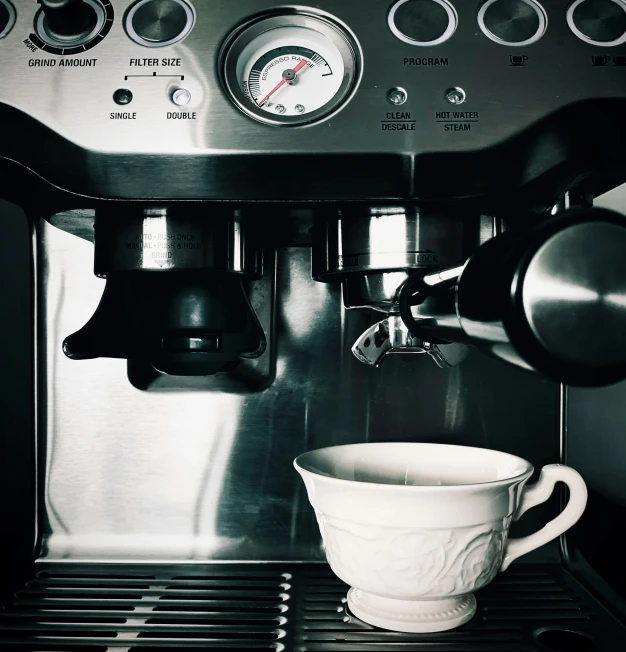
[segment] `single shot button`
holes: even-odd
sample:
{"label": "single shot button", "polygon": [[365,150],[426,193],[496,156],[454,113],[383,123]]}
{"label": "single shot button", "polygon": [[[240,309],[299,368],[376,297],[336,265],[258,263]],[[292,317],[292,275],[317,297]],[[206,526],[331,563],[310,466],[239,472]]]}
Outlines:
{"label": "single shot button", "polygon": [[131,103],[133,99],[133,95],[131,91],[127,89],[119,89],[114,92],[113,98],[116,104],[121,105],[126,105]]}
{"label": "single shot button", "polygon": [[503,45],[512,46],[524,46],[529,45],[539,40],[545,32],[547,27],[547,17],[541,5],[534,0],[488,0],[480,7],[477,19],[481,30],[488,38]]}

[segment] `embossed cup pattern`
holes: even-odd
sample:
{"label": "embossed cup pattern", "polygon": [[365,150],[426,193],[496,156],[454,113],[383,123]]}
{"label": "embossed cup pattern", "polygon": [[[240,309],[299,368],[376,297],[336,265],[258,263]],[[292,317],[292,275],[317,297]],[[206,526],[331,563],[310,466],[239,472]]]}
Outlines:
{"label": "embossed cup pattern", "polygon": [[[484,586],[519,557],[555,539],[573,525],[583,513],[587,498],[586,484],[574,469],[558,464],[544,466],[535,485],[525,486],[534,471],[529,461],[502,452],[460,446],[411,443],[366,443],[326,448],[306,453],[295,460],[295,466],[304,480],[309,500],[314,508],[329,564],[337,576],[350,586],[347,597],[348,611],[368,624],[396,631],[420,633],[445,631],[466,624],[476,613],[475,591]],[[569,486],[570,498],[565,509],[536,533],[515,540],[508,537],[511,522],[520,518],[527,510],[548,500],[559,480]]]}
{"label": "embossed cup pattern", "polygon": [[316,512],[328,561],[333,571],[346,583],[356,588],[385,597],[408,599],[420,599],[437,598],[467,594],[485,586],[495,577],[502,562],[510,520],[470,527],[449,529],[425,529],[383,528],[336,519]]}

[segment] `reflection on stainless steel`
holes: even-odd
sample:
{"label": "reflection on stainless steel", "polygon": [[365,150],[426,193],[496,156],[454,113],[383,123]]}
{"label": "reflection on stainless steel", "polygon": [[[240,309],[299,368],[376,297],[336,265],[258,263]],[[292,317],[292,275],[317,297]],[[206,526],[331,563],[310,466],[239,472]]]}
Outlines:
{"label": "reflection on stainless steel", "polygon": [[200,210],[184,206],[180,208],[151,208],[143,210],[129,207],[125,209],[103,210],[97,212],[94,226],[96,243],[94,270],[96,275],[103,276],[116,272],[147,270],[162,272],[169,270],[198,270],[259,276],[262,271],[262,260],[258,237],[251,222],[243,219],[240,211],[229,209],[224,210],[204,208]]}
{"label": "reflection on stainless steel", "polygon": [[400,316],[391,314],[389,317],[366,330],[357,340],[353,346],[352,351],[356,358],[365,364],[378,368],[388,356],[394,354],[419,354],[428,353],[440,368],[449,368],[461,363],[468,356],[469,348],[462,344],[453,343],[449,344],[433,344],[422,340],[411,333]]}
{"label": "reflection on stainless steel", "polygon": [[[92,275],[92,244],[42,222],[42,331],[45,356],[39,360],[48,394],[40,397],[45,473],[41,559],[46,560],[305,560],[323,560],[317,525],[290,461],[298,454],[311,448],[364,441],[434,441],[491,447],[526,455],[537,467],[557,459],[558,442],[550,436],[558,422],[558,386],[474,354],[462,366],[439,371],[426,356],[392,356],[378,371],[361,364],[349,353],[349,346],[370,324],[369,312],[343,311],[339,288],[310,279],[310,249],[290,248],[277,251],[276,292],[287,300],[277,304],[277,378],[264,392],[233,394],[199,389],[162,392],[158,384],[143,392],[129,384],[124,360],[69,361],[60,350],[63,337],[88,319],[98,302],[105,283]],[[554,507],[534,510],[520,527],[534,529]],[[544,549],[542,559],[550,559],[551,549]]]}
{"label": "reflection on stainless steel", "polygon": [[422,279],[423,284],[431,288],[435,289],[439,286],[449,284],[453,286],[462,274],[464,265],[441,270],[435,273],[426,275]]}
{"label": "reflection on stainless steel", "polygon": [[367,211],[345,211],[333,218],[328,218],[317,226],[316,246],[313,253],[313,276],[319,280],[336,280],[354,274],[399,270],[448,267],[455,264],[461,264],[480,243],[480,219],[473,216],[440,214],[421,210],[414,207],[372,208]]}
{"label": "reflection on stainless steel", "polygon": [[578,224],[555,235],[541,247],[528,267],[524,280],[523,301],[530,327],[546,349],[565,360],[593,366],[600,364],[618,364],[626,359],[626,255],[626,217],[623,225],[603,222]]}
{"label": "reflection on stainless steel", "polygon": [[62,230],[75,235],[93,243],[95,238],[94,230],[95,218],[95,210],[84,209],[82,210],[73,210],[53,215],[49,220],[51,224]]}
{"label": "reflection on stainless steel", "polygon": [[409,327],[426,339],[437,341],[466,343],[471,340],[463,329],[456,311],[456,293],[454,288],[449,288],[424,298],[420,297],[419,305],[411,306],[409,316],[403,308],[402,314]]}
{"label": "reflection on stainless steel", "polygon": [[344,279],[342,284],[344,305],[348,308],[371,308],[384,313],[394,312],[396,308],[398,290],[411,274],[407,271],[387,272],[356,274]]}
{"label": "reflection on stainless steel", "polygon": [[[330,15],[356,35],[362,49],[367,84],[360,84],[343,109],[326,121],[309,129],[270,129],[241,112],[223,88],[218,62],[221,44],[239,27],[265,10],[293,9],[293,5],[252,0],[205,5],[196,2],[196,23],[186,39],[158,50],[143,48],[126,35],[123,18],[135,0],[115,0],[115,17],[110,32],[96,47],[74,58],[87,65],[61,67],[59,57],[26,47],[39,6],[35,1],[19,3],[15,27],[2,39],[3,59],[16,65],[3,67],[3,84],[0,90],[0,111],[23,126],[3,135],[3,155],[16,160],[57,184],[81,193],[134,199],[159,197],[240,199],[301,197],[305,192],[324,199],[371,196],[379,199],[424,196],[446,199],[446,190],[453,187],[459,198],[502,190],[501,179],[512,184],[539,176],[567,156],[565,142],[555,136],[539,140],[531,151],[542,151],[535,164],[517,158],[507,161],[496,146],[565,107],[594,97],[621,98],[625,97],[620,66],[607,66],[585,84],[563,84],[562,79],[582,74],[578,64],[587,46],[572,37],[564,21],[550,23],[551,39],[542,39],[541,48],[546,60],[560,60],[560,66],[525,69],[529,83],[523,84],[490,57],[492,42],[475,38],[475,20],[460,21],[455,37],[444,45],[448,77],[467,79],[473,110],[485,117],[470,130],[451,133],[433,123],[434,112],[446,109],[440,103],[444,91],[440,75],[416,75],[410,66],[398,67],[398,79],[390,79],[391,62],[417,56],[383,26],[388,7],[377,0],[330,0],[308,10]],[[412,115],[414,131],[382,130],[381,125],[391,107],[385,100],[390,84],[401,84],[410,99],[402,108]],[[286,183],[275,171],[284,165],[284,155],[293,157],[295,165],[306,166],[305,182]],[[490,158],[486,169],[471,162],[449,165],[455,154],[480,151]],[[171,95],[182,83],[193,99],[183,112],[171,102]],[[62,151],[63,165],[58,165],[57,158],[43,155],[38,140],[44,133],[54,148]],[[135,95],[131,104],[121,107],[112,102],[113,92],[126,87]],[[580,121],[566,137],[580,129],[601,127],[580,111]],[[168,119],[170,113],[192,113],[195,118]],[[348,167],[358,168],[352,180],[340,173]],[[111,118],[111,113],[129,113],[131,118]],[[319,164],[316,157],[328,157],[329,165]],[[422,155],[434,154],[432,161],[421,161]],[[500,162],[503,174],[492,174]],[[452,154],[443,164],[437,159]],[[39,131],[40,124],[51,131]]]}
{"label": "reflection on stainless steel", "polygon": [[626,216],[602,209],[580,208],[559,213],[549,218],[494,238],[480,247],[465,265],[427,275],[415,273],[403,285],[398,294],[398,309],[410,332],[426,341],[469,343],[508,362],[526,369],[533,369],[556,380],[574,385],[600,386],[623,380],[626,375],[626,341],[622,336],[626,323],[626,259],[623,255],[626,245]]}
{"label": "reflection on stainless steel", "polygon": [[425,343],[425,350],[433,359],[440,368],[450,368],[459,364],[465,360],[469,354],[470,348],[462,343],[436,344]]}
{"label": "reflection on stainless steel", "polygon": [[383,362],[387,355],[394,353],[409,353],[418,354],[425,353],[424,344],[420,339],[412,335],[399,316],[391,316],[366,330],[357,340],[353,346],[352,351],[356,358],[366,364],[377,367]]}
{"label": "reflection on stainless steel", "polygon": [[616,213],[590,208],[566,211],[529,230],[496,238],[478,251],[463,271],[457,290],[458,314],[464,330],[478,345],[506,360],[531,368],[574,385],[598,386],[621,380],[626,372],[626,347],[622,333],[626,324],[626,312],[610,295],[626,296],[626,262],[623,255],[626,244],[626,218]]}
{"label": "reflection on stainless steel", "polygon": [[485,220],[493,224],[493,219],[464,215],[437,214],[413,207],[396,207],[390,206],[350,212],[344,211],[333,217],[328,217],[317,222],[313,251],[313,275],[317,280],[327,282],[342,282],[344,305],[348,308],[369,308],[388,313],[397,313],[398,291],[414,269],[438,269],[462,264],[481,243],[486,235],[482,227]]}

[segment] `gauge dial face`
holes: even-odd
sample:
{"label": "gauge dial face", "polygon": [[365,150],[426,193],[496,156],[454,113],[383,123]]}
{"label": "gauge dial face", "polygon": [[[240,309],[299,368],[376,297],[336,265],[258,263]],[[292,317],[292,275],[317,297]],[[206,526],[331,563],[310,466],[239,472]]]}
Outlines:
{"label": "gauge dial face", "polygon": [[295,125],[313,122],[336,110],[343,104],[354,84],[356,75],[356,51],[346,34],[326,21],[315,17],[294,15],[266,19],[247,28],[232,43],[225,57],[225,74],[226,84],[233,98],[242,110],[260,121],[278,125]]}

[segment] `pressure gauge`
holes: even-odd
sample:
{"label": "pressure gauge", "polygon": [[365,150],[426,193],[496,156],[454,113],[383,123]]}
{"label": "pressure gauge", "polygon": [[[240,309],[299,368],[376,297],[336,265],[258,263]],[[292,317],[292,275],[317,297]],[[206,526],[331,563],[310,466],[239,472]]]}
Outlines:
{"label": "pressure gauge", "polygon": [[266,18],[247,26],[233,36],[226,45],[223,61],[224,80],[229,93],[239,108],[252,117],[264,123],[281,126],[308,124],[319,120],[338,110],[347,100],[357,81],[359,64],[356,44],[346,31],[323,18],[301,14],[292,14]]}

